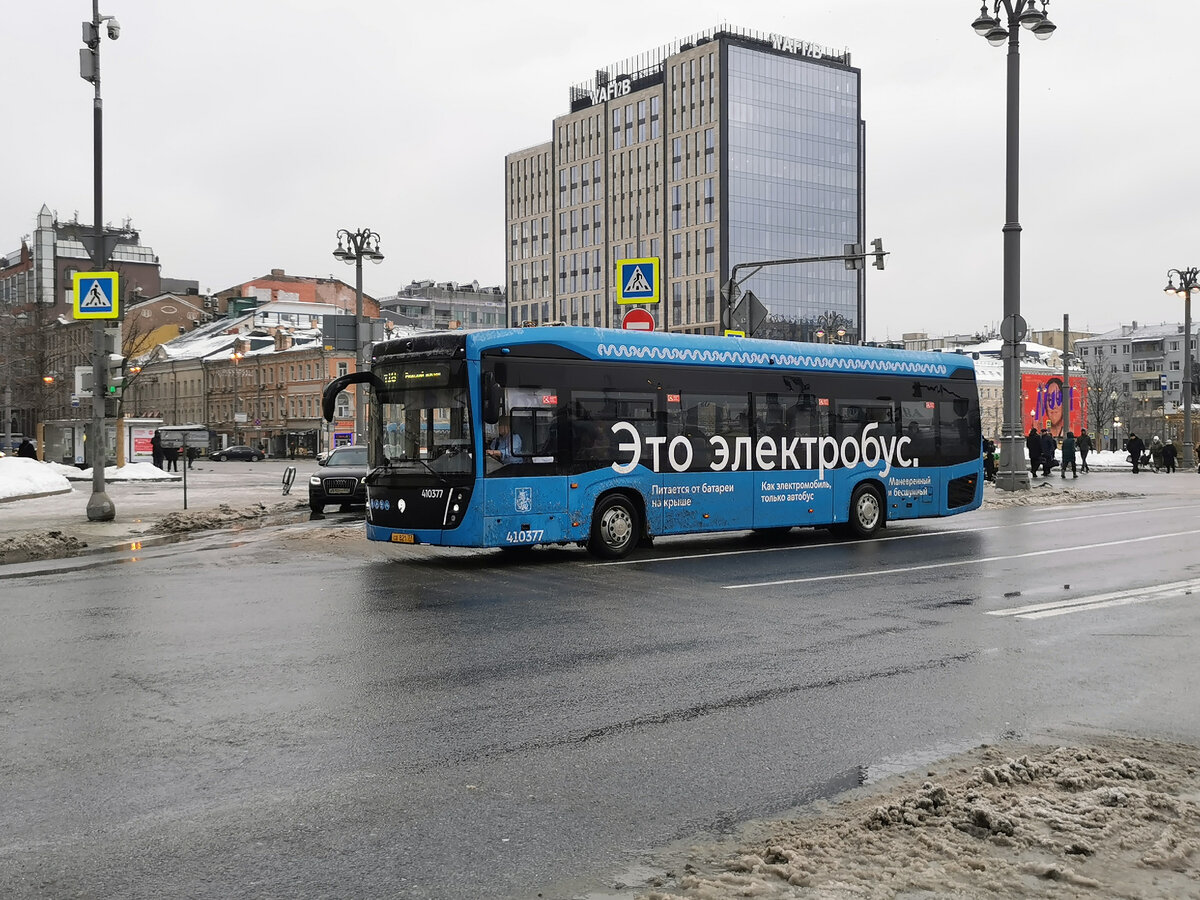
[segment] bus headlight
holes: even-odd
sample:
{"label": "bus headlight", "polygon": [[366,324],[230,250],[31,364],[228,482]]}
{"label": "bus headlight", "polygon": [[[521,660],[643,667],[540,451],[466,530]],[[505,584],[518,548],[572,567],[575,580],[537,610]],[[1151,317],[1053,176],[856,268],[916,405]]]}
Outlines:
{"label": "bus headlight", "polygon": [[445,513],[444,526],[455,526],[461,522],[461,514],[468,504],[470,492],[468,489],[452,489]]}

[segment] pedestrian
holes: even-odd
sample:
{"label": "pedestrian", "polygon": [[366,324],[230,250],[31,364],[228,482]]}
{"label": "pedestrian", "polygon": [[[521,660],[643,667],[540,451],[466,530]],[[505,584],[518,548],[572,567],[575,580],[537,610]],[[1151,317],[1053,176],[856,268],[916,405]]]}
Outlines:
{"label": "pedestrian", "polygon": [[171,448],[164,448],[164,457],[166,464],[166,471],[178,471],[178,464],[179,448],[169,447]]}
{"label": "pedestrian", "polygon": [[1089,454],[1092,449],[1092,438],[1087,434],[1086,429],[1081,429],[1078,437],[1076,440],[1076,447],[1079,453],[1081,464],[1081,470],[1084,474],[1089,472],[1087,460]]}
{"label": "pedestrian", "polygon": [[1163,467],[1163,444],[1159,436],[1155,435],[1152,439],[1149,451],[1152,470],[1156,472]]}
{"label": "pedestrian", "polygon": [[1162,456],[1165,469],[1167,473],[1174,473],[1176,470],[1176,461],[1178,454],[1178,449],[1175,445],[1172,439],[1169,438],[1162,448]]}
{"label": "pedestrian", "polygon": [[24,458],[37,459],[37,454],[36,450],[29,438],[24,438],[18,446],[17,455],[20,458]]}
{"label": "pedestrian", "polygon": [[1048,427],[1043,429],[1041,436],[1042,450],[1042,455],[1043,477],[1049,477],[1052,469],[1056,463],[1055,455],[1057,450],[1057,442]]}
{"label": "pedestrian", "polygon": [[1077,478],[1076,463],[1076,441],[1071,431],[1068,430],[1065,434],[1062,445],[1062,458],[1061,477],[1065,479],[1067,468],[1070,467],[1073,478]]}
{"label": "pedestrian", "polygon": [[1127,448],[1132,465],[1132,470],[1133,474],[1138,474],[1142,455],[1145,451],[1145,444],[1135,433],[1131,432],[1127,441]]}
{"label": "pedestrian", "polygon": [[1036,427],[1032,427],[1026,439],[1026,447],[1031,469],[1031,474],[1036,477],[1041,461],[1042,445],[1041,440]]}
{"label": "pedestrian", "polygon": [[983,459],[984,465],[985,481],[994,482],[996,473],[995,451],[996,447],[995,443],[990,439],[985,438],[983,441]]}
{"label": "pedestrian", "polygon": [[198,456],[198,449],[194,447],[187,447],[185,451],[187,463],[186,467],[192,470],[194,461]]}
{"label": "pedestrian", "polygon": [[158,468],[163,469],[164,457],[160,431],[156,429],[151,439],[153,465]]}

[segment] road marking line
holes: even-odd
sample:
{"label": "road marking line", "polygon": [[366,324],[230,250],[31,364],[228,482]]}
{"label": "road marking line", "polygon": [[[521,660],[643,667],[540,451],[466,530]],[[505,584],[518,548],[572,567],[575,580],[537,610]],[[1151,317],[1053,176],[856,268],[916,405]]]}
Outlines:
{"label": "road marking line", "polygon": [[[619,560],[580,563],[582,567],[599,567],[633,565],[644,565],[728,556],[770,553],[785,551],[806,551],[838,546],[845,542],[832,541],[815,544],[743,549],[650,558],[631,558]],[[907,534],[872,538],[872,544],[921,538],[979,533],[1016,527],[1012,523],[974,528],[961,528],[925,531]],[[1021,527],[1028,526],[1040,526],[1120,516],[1125,518],[1129,514],[1127,510],[1118,512],[1073,516],[1021,523]],[[1167,507],[1150,507],[1140,511],[1147,513],[1166,512],[1186,510],[1196,513],[1197,508],[1195,504]],[[681,535],[667,535],[663,537],[701,537],[706,534],[729,535],[737,532],[694,532]],[[933,519],[896,519],[897,524],[937,521]]]}
{"label": "road marking line", "polygon": [[879,569],[863,572],[847,573],[741,584],[722,585],[726,589],[732,590],[767,587],[869,577],[875,578],[913,572],[955,567],[962,567],[994,562],[999,562],[1125,545],[1149,541],[1158,541],[1164,538],[1189,536],[1200,534],[1200,528],[1156,535],[1147,535],[1119,540],[1025,552],[1016,554],[962,560],[890,569]]}
{"label": "road marking line", "polygon": [[1109,592],[1071,599],[989,611],[987,615],[1027,619],[1039,619],[1076,612],[1145,602],[1182,596],[1194,591],[1200,591],[1200,578],[1116,592]]}

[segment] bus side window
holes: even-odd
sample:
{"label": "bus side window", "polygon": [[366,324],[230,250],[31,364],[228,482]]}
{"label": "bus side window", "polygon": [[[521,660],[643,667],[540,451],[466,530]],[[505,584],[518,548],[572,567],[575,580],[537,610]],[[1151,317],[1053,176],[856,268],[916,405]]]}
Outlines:
{"label": "bus side window", "polygon": [[511,410],[510,417],[512,433],[520,439],[521,457],[534,457],[553,456],[556,451],[554,445],[556,440],[555,415],[554,410],[545,408],[521,408]]}
{"label": "bus side window", "polygon": [[900,425],[902,437],[907,437],[910,442],[906,452],[908,457],[923,460],[925,464],[934,464],[936,460],[936,402],[932,400],[901,401],[901,416]]}

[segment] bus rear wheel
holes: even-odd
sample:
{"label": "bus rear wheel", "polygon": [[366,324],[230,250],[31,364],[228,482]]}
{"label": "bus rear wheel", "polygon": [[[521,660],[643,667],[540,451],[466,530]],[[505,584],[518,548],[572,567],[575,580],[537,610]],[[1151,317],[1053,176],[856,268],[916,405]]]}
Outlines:
{"label": "bus rear wheel", "polygon": [[857,538],[869,538],[875,535],[882,526],[884,514],[883,504],[877,489],[870,485],[860,485],[853,492],[849,510],[848,525],[850,533]]}
{"label": "bus rear wheel", "polygon": [[640,527],[640,516],[634,503],[625,495],[615,494],[603,499],[597,506],[593,516],[589,550],[598,557],[606,559],[619,559],[628,555],[637,544]]}

